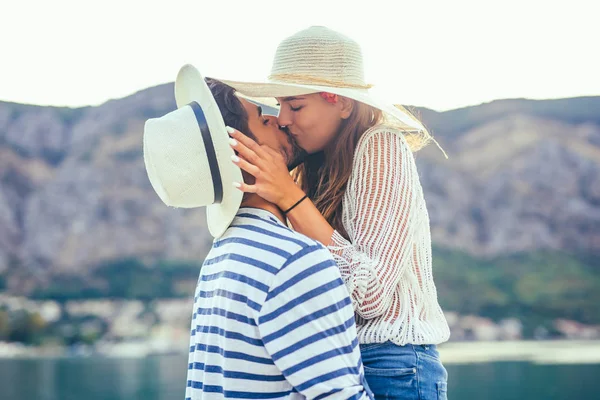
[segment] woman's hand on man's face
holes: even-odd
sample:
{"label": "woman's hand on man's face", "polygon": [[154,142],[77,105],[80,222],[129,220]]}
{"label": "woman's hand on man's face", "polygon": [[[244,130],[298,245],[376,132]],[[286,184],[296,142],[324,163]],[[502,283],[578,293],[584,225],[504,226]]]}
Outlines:
{"label": "woman's hand on man's face", "polygon": [[252,186],[241,182],[234,182],[235,186],[240,190],[247,193],[255,193],[264,199],[276,205],[284,211],[297,201],[299,195],[303,195],[301,190],[295,183],[289,173],[286,161],[282,155],[268,146],[260,145],[247,136],[231,128],[227,128],[231,138],[230,143],[231,147],[237,152],[237,156],[232,157],[233,162],[246,172],[254,176],[255,182]]}

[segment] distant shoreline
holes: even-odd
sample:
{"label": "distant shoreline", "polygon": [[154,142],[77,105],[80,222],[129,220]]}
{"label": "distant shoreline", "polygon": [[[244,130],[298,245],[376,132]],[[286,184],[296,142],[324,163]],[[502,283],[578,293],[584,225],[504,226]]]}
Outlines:
{"label": "distant shoreline", "polygon": [[[507,341],[485,342],[448,342],[438,346],[442,362],[447,365],[460,364],[471,364],[497,362],[528,362],[539,365],[576,364],[600,364],[600,340],[579,341],[569,340],[544,340],[540,341]],[[174,351],[172,346],[169,351],[155,351],[145,342],[120,343],[109,346],[105,345],[99,348],[81,346],[76,348],[58,347],[31,347],[13,343],[0,342],[0,360],[13,359],[47,359],[101,357],[119,359],[142,358],[156,356],[186,356],[186,351]]]}
{"label": "distant shoreline", "polygon": [[543,365],[548,364],[600,364],[600,340],[549,340],[535,341],[471,342],[448,342],[439,346],[440,355],[444,364],[466,364],[508,361],[520,361]]}

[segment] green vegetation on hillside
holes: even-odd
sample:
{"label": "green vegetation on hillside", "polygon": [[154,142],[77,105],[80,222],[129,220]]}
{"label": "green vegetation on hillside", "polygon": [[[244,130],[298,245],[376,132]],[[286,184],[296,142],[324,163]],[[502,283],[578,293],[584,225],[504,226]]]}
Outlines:
{"label": "green vegetation on hillside", "polygon": [[[436,248],[434,252],[434,273],[439,299],[443,309],[465,315],[469,314],[487,317],[496,321],[506,318],[518,318],[523,324],[525,338],[531,338],[536,328],[542,326],[552,330],[553,321],[560,318],[574,320],[588,324],[600,324],[600,259],[596,256],[584,256],[553,252],[540,252],[508,255],[491,259],[479,259],[459,251]],[[199,264],[181,262],[163,261],[148,265],[137,259],[123,259],[100,265],[89,277],[56,276],[48,287],[37,290],[31,295],[34,299],[55,300],[62,303],[68,300],[98,299],[103,298],[141,300],[147,304],[159,298],[192,298],[200,268]],[[47,327],[36,313],[24,313],[9,316],[5,310],[0,309],[0,340],[10,340],[34,344],[57,337],[64,337],[65,343],[92,342],[106,330],[106,326],[96,326],[99,321],[75,320],[65,320]]]}
{"label": "green vegetation on hillside", "polygon": [[437,248],[434,252],[434,275],[442,308],[465,314],[472,314],[489,317],[494,320],[510,317],[517,317],[523,322],[526,333],[541,323],[558,318],[570,319],[590,324],[600,324],[600,257],[585,257],[554,252],[540,252],[509,255],[486,260],[478,259],[458,251]]}
{"label": "green vegetation on hillside", "polygon": [[189,296],[193,293],[200,269],[200,264],[168,261],[160,261],[152,265],[148,266],[138,259],[123,259],[106,263],[94,269],[92,275],[87,277],[77,276],[56,276],[48,286],[34,292],[31,297],[35,299],[50,299],[60,301],[76,299],[112,298],[119,299],[137,299],[147,301],[159,298],[173,298]]}
{"label": "green vegetation on hillside", "polygon": [[[494,320],[511,317],[521,318],[525,325],[560,318],[571,319],[590,324],[600,324],[600,263],[600,259],[595,257],[583,257],[554,252],[542,252],[510,255],[489,259],[479,259],[459,251],[444,249],[434,249],[434,274],[440,302],[444,310],[489,317]],[[125,259],[111,262],[97,268],[91,276],[86,278],[56,277],[49,287],[35,292],[34,298],[64,301],[71,299],[98,298],[115,298],[149,300],[153,299],[192,296],[200,268],[199,264],[168,262],[162,261],[148,267],[136,259]]]}

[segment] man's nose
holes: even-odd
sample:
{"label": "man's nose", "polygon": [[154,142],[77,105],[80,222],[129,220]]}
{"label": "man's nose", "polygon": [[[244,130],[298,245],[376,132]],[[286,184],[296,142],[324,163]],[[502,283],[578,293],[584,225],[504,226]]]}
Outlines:
{"label": "man's nose", "polygon": [[270,115],[264,115],[264,117],[268,120],[269,124],[274,125],[272,124],[279,126],[278,120],[276,116]]}

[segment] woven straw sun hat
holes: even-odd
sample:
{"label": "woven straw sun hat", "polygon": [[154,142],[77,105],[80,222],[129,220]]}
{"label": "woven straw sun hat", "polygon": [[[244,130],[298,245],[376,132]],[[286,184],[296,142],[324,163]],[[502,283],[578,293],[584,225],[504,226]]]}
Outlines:
{"label": "woven straw sun hat", "polygon": [[199,71],[191,65],[185,65],[179,71],[175,84],[175,96],[178,109],[169,113],[162,117],[147,120],[144,127],[143,144],[144,161],[151,185],[162,201],[169,206],[187,208],[206,206],[208,229],[214,238],[220,237],[228,227],[239,209],[244,194],[233,186],[233,182],[242,182],[243,178],[240,168],[231,162],[231,156],[235,154],[228,142],[229,136],[217,103]]}
{"label": "woven straw sun hat", "polygon": [[405,108],[376,98],[369,90],[372,85],[365,83],[362,53],[359,45],[353,40],[344,35],[323,26],[313,26],[284,39],[278,46],[273,62],[270,76],[263,82],[246,82],[217,78],[216,79],[234,88],[243,95],[258,98],[295,96],[320,92],[328,92],[353,99],[383,111],[387,117],[392,117],[395,126],[408,132],[429,136],[425,127]]}

